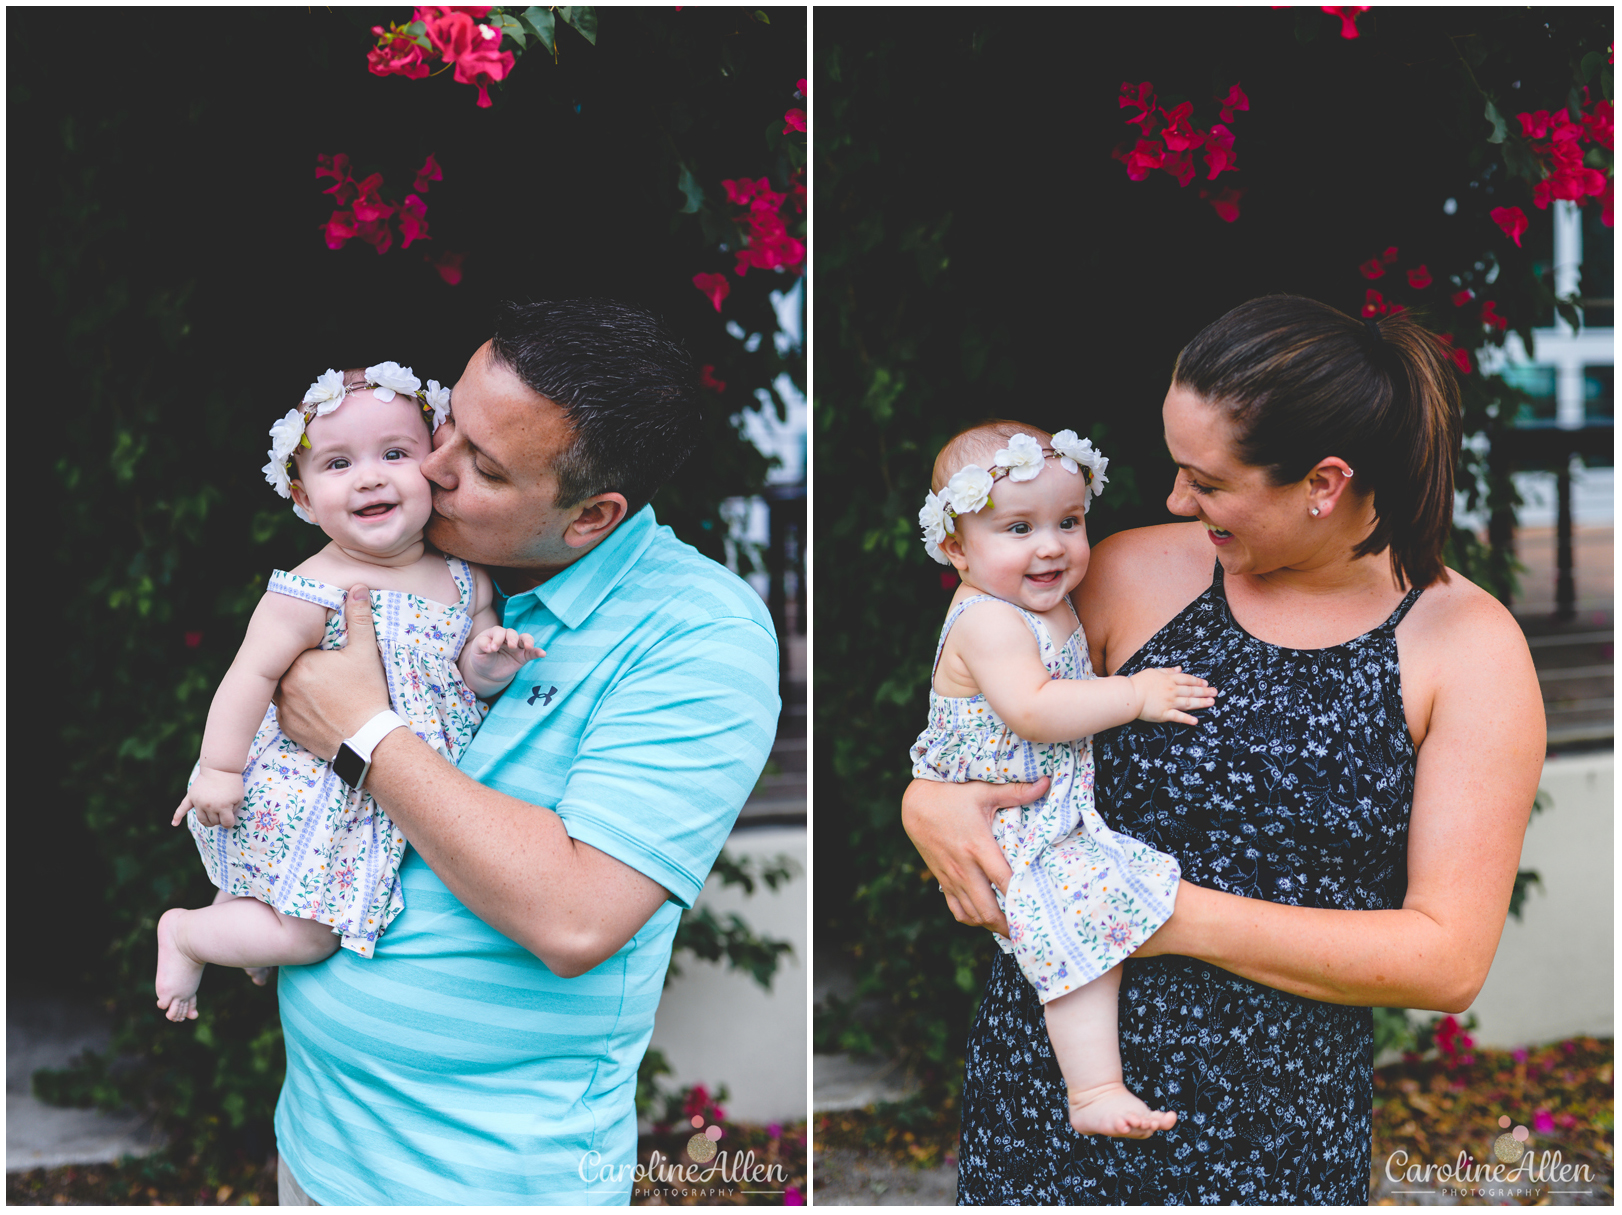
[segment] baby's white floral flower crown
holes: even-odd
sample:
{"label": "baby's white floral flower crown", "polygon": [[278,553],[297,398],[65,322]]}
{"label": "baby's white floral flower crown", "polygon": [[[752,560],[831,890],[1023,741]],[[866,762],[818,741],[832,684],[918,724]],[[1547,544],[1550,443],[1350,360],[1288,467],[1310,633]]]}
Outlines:
{"label": "baby's white floral flower crown", "polygon": [[[397,393],[416,397],[428,418],[432,434],[449,414],[451,390],[430,379],[425,388],[412,369],[391,361],[364,368],[364,382],[346,383],[342,372],[330,368],[309,387],[300,404],[273,425],[269,432],[272,442],[268,462],[262,470],[268,483],[284,498],[291,498],[290,485],[291,456],[298,446],[309,446],[306,429],[310,419],[335,411],[349,393],[371,389],[378,400],[388,403]],[[293,511],[303,522],[314,522],[296,502]]]}
{"label": "baby's white floral flower crown", "polygon": [[918,516],[926,551],[937,563],[951,564],[939,546],[947,535],[955,533],[954,519],[991,505],[990,494],[994,483],[1005,476],[1013,482],[1031,481],[1043,470],[1047,458],[1057,458],[1062,469],[1073,475],[1086,468],[1084,513],[1105,484],[1108,459],[1095,449],[1089,440],[1080,438],[1068,428],[1054,435],[1051,448],[1044,448],[1034,436],[1020,432],[1009,438],[1007,447],[995,453],[992,472],[971,463],[954,474],[940,496],[930,491]]}

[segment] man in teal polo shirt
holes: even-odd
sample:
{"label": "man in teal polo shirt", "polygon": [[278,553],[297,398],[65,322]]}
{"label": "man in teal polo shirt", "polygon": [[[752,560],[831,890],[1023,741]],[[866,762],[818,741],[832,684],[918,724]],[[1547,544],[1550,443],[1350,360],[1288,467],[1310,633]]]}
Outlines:
{"label": "man in teal polo shirt", "polygon": [[305,654],[284,679],[277,701],[283,730],[317,754],[336,755],[342,743],[371,763],[362,782],[412,843],[400,875],[406,906],[369,960],[340,951],[321,965],[282,969],[278,987],[289,1069],[275,1117],[285,1204],[625,1204],[636,1156],[635,1077],[650,1035],[680,911],[694,900],[773,744],[778,709],[776,637],[758,594],[657,524],[647,500],[698,442],[700,421],[690,360],[646,312],[598,301],[505,306],[494,337],[468,363],[423,471],[434,485],[430,543],[490,569],[505,596],[505,625],[532,634],[547,655],[522,669],[455,768],[407,729],[389,728],[388,697],[364,588],[351,589],[346,649]]}

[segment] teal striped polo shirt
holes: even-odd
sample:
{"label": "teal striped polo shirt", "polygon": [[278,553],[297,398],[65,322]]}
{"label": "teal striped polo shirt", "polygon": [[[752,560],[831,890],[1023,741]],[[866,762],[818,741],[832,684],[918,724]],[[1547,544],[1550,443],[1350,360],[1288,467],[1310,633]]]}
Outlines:
{"label": "teal striped polo shirt", "polygon": [[585,556],[543,584],[506,601],[505,625],[534,635],[547,655],[522,669],[460,759],[461,770],[493,789],[558,812],[572,837],[600,849],[667,888],[671,898],[617,954],[583,976],[566,979],[472,915],[411,849],[400,872],[406,906],[366,960],[342,949],[317,966],[281,968],[278,988],[288,1067],[275,1118],[278,1146],[309,1195],[321,1204],[626,1204],[636,1161],[635,1079],[651,1033],[681,908],[691,906],[767,758],[779,712],[777,640],[761,599],[747,584],[679,540],[645,507]]}

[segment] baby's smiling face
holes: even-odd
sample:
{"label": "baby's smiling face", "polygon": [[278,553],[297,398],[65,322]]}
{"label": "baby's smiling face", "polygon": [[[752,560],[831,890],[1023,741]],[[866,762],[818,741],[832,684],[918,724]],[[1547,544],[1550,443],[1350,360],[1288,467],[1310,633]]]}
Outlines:
{"label": "baby's smiling face", "polygon": [[1006,476],[996,481],[989,504],[976,513],[959,516],[955,521],[956,532],[940,546],[966,582],[990,594],[1039,614],[1057,608],[1084,578],[1091,554],[1084,523],[1087,478],[1084,473],[1068,474],[1055,459],[1047,459],[1039,476],[1019,483]]}
{"label": "baby's smiling face", "polygon": [[309,420],[306,432],[311,447],[296,449],[292,494],[316,524],[341,547],[361,558],[384,559],[403,554],[420,542],[431,511],[430,488],[419,467],[432,448],[429,429],[419,402],[412,396],[397,393],[390,402],[379,401],[372,390],[352,391],[335,412]]}

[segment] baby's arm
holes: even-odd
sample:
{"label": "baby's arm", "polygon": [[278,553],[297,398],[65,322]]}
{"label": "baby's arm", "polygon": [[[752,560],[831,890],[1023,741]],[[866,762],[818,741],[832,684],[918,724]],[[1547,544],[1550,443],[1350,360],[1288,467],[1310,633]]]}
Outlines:
{"label": "baby's arm", "polygon": [[504,690],[522,666],[533,659],[545,656],[543,651],[535,646],[533,636],[502,627],[493,607],[493,585],[484,568],[473,566],[474,588],[473,634],[458,657],[457,664],[466,685],[481,699],[490,699]]}
{"label": "baby's arm", "polygon": [[1125,676],[1078,680],[1052,678],[1043,663],[1034,637],[1017,612],[991,604],[963,614],[949,641],[992,707],[1017,735],[1034,742],[1070,741],[1137,719],[1199,724],[1186,710],[1212,706],[1216,690],[1198,677],[1184,674],[1178,669],[1152,669]]}
{"label": "baby's arm", "polygon": [[235,826],[234,810],[243,798],[242,772],[251,745],[279,680],[299,653],[318,646],[325,630],[326,610],[319,605],[276,593],[266,593],[254,611],[241,647],[213,699],[205,728],[198,775],[171,821],[177,826],[189,809],[196,809],[204,826]]}

